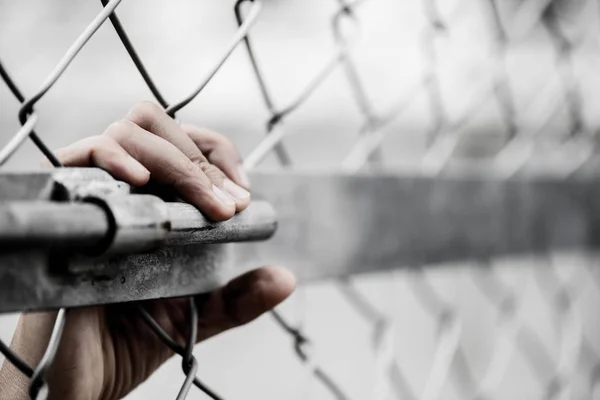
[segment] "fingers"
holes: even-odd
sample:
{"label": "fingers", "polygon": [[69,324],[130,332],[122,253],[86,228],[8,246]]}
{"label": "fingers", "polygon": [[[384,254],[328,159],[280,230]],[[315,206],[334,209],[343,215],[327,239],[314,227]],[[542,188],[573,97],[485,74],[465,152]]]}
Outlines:
{"label": "fingers", "polygon": [[[227,175],[221,170],[219,165],[211,161],[206,156],[200,147],[184,131],[180,125],[164,112],[164,110],[154,103],[148,102],[140,102],[127,114],[126,118],[141,128],[162,138],[171,143],[193,162],[199,166],[202,171],[211,181],[214,185],[227,195],[233,199],[236,204],[236,210],[240,211],[246,208],[250,201],[250,193],[229,179]],[[234,150],[234,152],[227,155],[239,161],[239,155]]]}
{"label": "fingers", "polygon": [[199,315],[198,342],[227,330],[250,322],[262,314],[272,309],[284,300],[293,292],[296,283],[293,275],[288,270],[274,267],[264,267],[249,272],[229,282],[226,286],[199,299]]}
{"label": "fingers", "polygon": [[[194,205],[212,219],[218,221],[229,219],[238,211],[245,209],[250,201],[250,193],[243,187],[248,187],[247,180],[239,169],[241,165],[240,156],[230,142],[222,136],[211,132],[204,133],[196,128],[197,132],[189,135],[170,117],[158,106],[149,102],[142,102],[135,106],[127,115],[125,119],[115,122],[100,136],[85,139],[58,151],[57,156],[67,166],[95,166],[105,169],[116,178],[135,186],[146,185],[151,175],[154,180],[173,187],[182,198]],[[206,150],[208,157],[203,153],[202,149]]]}
{"label": "fingers", "polygon": [[55,154],[62,163],[67,166],[78,166],[82,167],[95,166],[104,169],[116,178],[135,186],[140,186],[146,184],[150,177],[150,171],[134,158],[130,155],[113,139],[107,136],[95,136],[86,138],[64,148],[57,150]]}
{"label": "fingers", "polygon": [[131,155],[150,171],[154,180],[172,187],[187,201],[197,207],[213,220],[219,221],[231,218],[236,210],[236,204],[233,199],[216,186],[212,181],[203,171],[200,166],[192,161],[174,145],[168,141],[143,129],[129,120],[123,120],[113,123],[103,134],[113,139]]}
{"label": "fingers", "polygon": [[173,144],[176,147],[192,161],[198,163],[208,161],[192,140],[186,135],[178,123],[165,113],[163,109],[155,103],[145,101],[137,104],[131,109],[125,117],[125,119],[129,120],[141,128],[158,136]]}
{"label": "fingers", "polygon": [[242,163],[242,159],[237,149],[229,139],[222,135],[209,130],[186,124],[182,124],[181,127],[210,162],[220,169],[231,179],[239,185],[247,189],[250,189],[250,183],[247,175]]}

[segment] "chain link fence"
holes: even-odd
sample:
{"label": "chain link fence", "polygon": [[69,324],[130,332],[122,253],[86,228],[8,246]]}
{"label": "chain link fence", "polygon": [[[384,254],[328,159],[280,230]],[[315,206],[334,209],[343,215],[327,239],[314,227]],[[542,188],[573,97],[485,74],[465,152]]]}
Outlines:
{"label": "chain link fence", "polygon": [[[261,165],[300,168],[310,166],[324,170],[338,168],[351,172],[392,168],[419,174],[492,173],[507,177],[541,172],[566,178],[580,174],[593,174],[597,166],[596,137],[600,83],[595,73],[599,60],[600,4],[590,0],[418,0],[403,2],[382,0],[274,1],[242,0],[230,5],[197,5],[203,14],[220,13],[239,25],[215,28],[221,32],[203,43],[210,62],[188,41],[163,70],[145,61],[144,52],[159,60],[150,44],[128,38],[128,20],[134,21],[132,8],[121,24],[119,0],[102,1],[103,6],[39,88],[27,74],[40,69],[35,58],[2,64],[2,79],[20,103],[20,129],[0,120],[4,147],[0,155],[2,164],[13,155],[12,166],[30,164],[32,151],[25,148],[20,158],[16,151],[29,137],[56,167],[60,164],[45,144],[47,131],[69,130],[58,142],[85,135],[93,124],[81,116],[99,112],[72,104],[86,98],[95,107],[106,107],[106,118],[123,111],[118,90],[108,95],[101,86],[119,75],[121,62],[95,67],[90,49],[69,87],[60,92],[61,80],[69,80],[68,67],[95,42],[87,42],[101,26],[110,23],[153,98],[174,118],[212,123],[232,133],[244,152],[248,170]],[[590,399],[600,396],[596,387],[600,376],[600,346],[596,313],[600,284],[594,254],[558,254],[472,262],[468,265],[420,266],[414,271],[362,277],[304,287],[282,310],[273,313],[274,321],[289,337],[305,373],[299,375],[301,393],[290,397],[334,399]],[[139,308],[150,328],[181,357],[185,381],[177,398],[185,398],[193,383],[213,399],[221,398],[196,378],[198,367],[190,342],[184,348],[169,338],[143,308]],[[43,386],[43,373],[52,360],[68,310],[61,310],[45,357],[38,367],[28,366],[4,346],[0,349],[31,381],[30,393],[34,399]],[[202,59],[202,73],[184,68],[185,90],[179,93],[167,84],[190,53]],[[42,18],[18,4],[1,4],[0,14],[26,27]],[[201,99],[206,92],[207,98],[234,98],[226,112],[238,113],[240,122],[221,121],[224,102],[216,102],[220,109]],[[156,38],[177,34],[177,22],[153,21]],[[103,54],[120,51],[113,36],[93,49]],[[68,25],[80,25],[80,14],[76,8],[68,13]],[[66,18],[66,9],[82,7],[58,3],[54,12]],[[184,12],[190,4],[177,4],[161,12]],[[5,52],[13,45],[7,41],[1,47]],[[190,319],[196,318],[192,300]],[[139,36],[140,23],[133,24]]]}

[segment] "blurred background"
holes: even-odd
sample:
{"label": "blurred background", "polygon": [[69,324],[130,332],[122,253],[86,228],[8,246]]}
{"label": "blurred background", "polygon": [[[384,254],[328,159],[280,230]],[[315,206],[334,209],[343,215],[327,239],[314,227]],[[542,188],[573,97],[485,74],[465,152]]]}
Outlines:
{"label": "blurred background", "polygon": [[[597,166],[596,135],[600,122],[600,31],[600,5],[593,0],[361,0],[344,19],[337,39],[332,22],[345,2],[334,0],[265,0],[258,21],[249,34],[268,88],[278,110],[293,102],[348,43],[348,53],[300,106],[283,119],[284,145],[292,159],[292,167],[327,171],[362,167],[362,157],[373,161],[363,168],[443,174],[455,171],[488,169],[510,176],[540,171],[565,177],[594,173]],[[600,312],[600,274],[594,254],[550,254],[536,256],[429,267],[302,286],[280,311],[303,330],[311,340],[311,354],[351,399],[600,399]],[[126,0],[116,10],[139,55],[166,98],[172,102],[187,96],[216,61],[237,30],[232,0],[190,1]],[[60,80],[35,107],[40,119],[35,131],[54,149],[84,137],[98,134],[140,100],[153,98],[108,21],[83,49]],[[198,375],[226,399],[333,399],[294,355],[291,339],[266,315],[255,322],[198,345],[195,354],[200,363]],[[26,0],[18,2],[0,0],[0,59],[26,97],[37,90],[71,44],[101,9],[100,2]],[[247,156],[265,136],[269,115],[245,49],[240,45],[200,95],[177,115],[179,119],[225,133]],[[179,359],[172,359],[128,398],[174,398],[183,380]],[[17,117],[19,104],[0,82],[0,145],[5,144],[20,127]],[[6,166],[7,171],[37,168],[43,157],[28,141]],[[0,316],[0,339],[9,341],[18,316]],[[348,80],[349,59],[365,97],[357,97],[357,82]],[[281,168],[275,156],[270,154],[260,168]],[[193,389],[189,399],[206,397]]]}

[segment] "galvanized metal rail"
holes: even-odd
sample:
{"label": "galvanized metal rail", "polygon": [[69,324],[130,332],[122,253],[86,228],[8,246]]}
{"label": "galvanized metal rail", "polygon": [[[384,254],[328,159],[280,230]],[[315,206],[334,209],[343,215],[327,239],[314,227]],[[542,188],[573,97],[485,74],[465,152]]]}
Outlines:
{"label": "galvanized metal rail", "polygon": [[[366,174],[256,173],[252,176],[256,197],[266,199],[254,201],[248,209],[227,222],[213,223],[188,204],[162,201],[158,196],[132,193],[129,187],[100,170],[68,168],[37,173],[0,175],[0,312],[100,304],[196,294],[213,289],[232,277],[259,265],[276,264],[290,267],[301,280],[319,280],[428,264],[529,253],[541,253],[551,250],[596,248],[600,242],[600,186],[597,178],[559,179],[541,177],[506,179],[489,177],[421,177],[396,174]],[[269,239],[278,225],[278,232],[269,242],[228,244]]]}

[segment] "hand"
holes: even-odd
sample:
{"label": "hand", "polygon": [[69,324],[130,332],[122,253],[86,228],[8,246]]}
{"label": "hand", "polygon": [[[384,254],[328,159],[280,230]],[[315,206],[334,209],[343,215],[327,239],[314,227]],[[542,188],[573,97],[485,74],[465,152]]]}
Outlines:
{"label": "hand", "polygon": [[[95,166],[105,169],[116,178],[135,186],[145,185],[150,180],[169,185],[183,198],[214,220],[225,220],[247,207],[250,201],[249,184],[236,149],[226,138],[216,133],[186,125],[180,126],[155,104],[144,102],[135,106],[124,119],[110,125],[103,135],[86,138],[56,152],[59,159],[67,166]],[[121,399],[151,374],[173,354],[146,325],[132,304],[118,304],[109,306],[70,309],[56,358],[46,375],[50,399]],[[238,277],[222,288],[201,296],[197,341],[201,341],[252,320],[274,307],[291,294],[295,285],[294,277],[284,269],[264,267]],[[30,313],[21,316],[12,344],[13,349],[32,365],[36,365],[44,352],[56,313]],[[161,326],[175,341],[184,346],[190,330],[188,320],[189,300],[181,298],[143,302],[144,306]],[[0,399],[27,398],[27,379],[6,361],[0,374]],[[179,388],[173,387],[174,395]]]}

